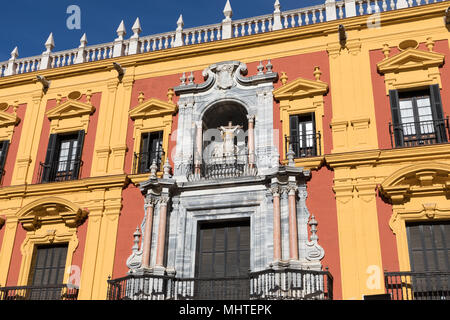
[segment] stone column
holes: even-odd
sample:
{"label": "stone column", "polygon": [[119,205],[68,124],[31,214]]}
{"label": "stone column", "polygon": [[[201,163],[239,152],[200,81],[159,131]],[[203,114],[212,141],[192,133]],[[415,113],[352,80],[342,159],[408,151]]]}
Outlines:
{"label": "stone column", "polygon": [[143,250],[142,267],[145,268],[149,268],[150,264],[150,254],[152,238],[152,233],[154,205],[154,199],[149,199],[147,205],[147,214],[145,227],[144,234],[144,238],[145,242],[143,245]]}
{"label": "stone column", "polygon": [[280,190],[278,186],[270,188],[273,195],[273,220],[274,218],[273,225],[273,252],[274,250],[273,259],[275,261],[280,261],[282,257],[281,252],[281,222],[280,199]]}
{"label": "stone column", "polygon": [[158,233],[157,249],[156,256],[155,270],[158,274],[162,270],[164,270],[164,263],[165,241],[166,229],[167,213],[167,209],[169,198],[168,196],[161,196],[160,200],[160,217]]}
{"label": "stone column", "polygon": [[248,120],[248,140],[249,160],[249,164],[252,169],[255,165],[255,145],[254,132],[254,128],[255,116],[253,115],[249,115],[247,116]]}
{"label": "stone column", "polygon": [[196,124],[197,128],[196,137],[196,149],[195,170],[195,174],[200,174],[201,170],[202,157],[203,137],[203,122],[201,121],[197,121]]}
{"label": "stone column", "polygon": [[296,200],[296,193],[298,188],[295,186],[289,186],[288,189],[289,213],[289,242],[290,260],[298,260],[298,235],[297,231]]}

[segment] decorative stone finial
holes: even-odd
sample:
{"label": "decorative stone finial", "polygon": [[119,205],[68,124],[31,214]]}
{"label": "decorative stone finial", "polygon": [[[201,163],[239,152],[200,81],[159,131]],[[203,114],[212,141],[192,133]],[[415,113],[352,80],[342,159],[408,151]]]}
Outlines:
{"label": "decorative stone finial", "polygon": [[45,44],[45,46],[47,50],[46,52],[51,52],[55,45],[54,42],[53,33],[50,33],[50,34]]}
{"label": "decorative stone finial", "polygon": [[385,59],[389,58],[390,52],[391,51],[388,44],[383,44],[383,47],[382,51],[385,57]]}
{"label": "decorative stone finial", "polygon": [[155,179],[157,178],[156,174],[158,169],[158,167],[156,163],[156,159],[153,159],[152,165],[150,167],[150,179]]}
{"label": "decorative stone finial", "polygon": [[86,95],[86,103],[90,105],[91,105],[91,103],[92,91],[89,89],[88,88]]}
{"label": "decorative stone finial", "polygon": [[229,1],[230,0],[227,0],[227,2],[224,9],[223,14],[224,12],[225,17],[224,21],[230,21],[233,13],[232,10],[231,5]]}
{"label": "decorative stone finial", "polygon": [[275,9],[273,15],[273,21],[272,30],[281,30],[283,27],[281,21],[281,8],[279,0],[276,0],[274,6]]}
{"label": "decorative stone finial", "polygon": [[123,40],[125,35],[126,35],[125,24],[124,26],[124,21],[122,20],[116,32],[117,32],[118,38],[115,40]]}
{"label": "decorative stone finial", "polygon": [[262,61],[260,61],[260,63],[257,68],[258,72],[258,75],[262,75],[263,73],[264,67],[262,63]]}
{"label": "decorative stone finial", "polygon": [[312,215],[311,218],[310,222],[309,220],[309,225],[311,228],[311,238],[310,236],[311,241],[316,241],[318,240],[317,231],[317,227],[318,223],[315,219],[314,215]]}
{"label": "decorative stone finial", "polygon": [[273,68],[273,64],[272,66],[271,61],[269,58],[267,65],[266,66],[267,72],[271,73]]}
{"label": "decorative stone finial", "polygon": [[142,30],[140,22],[139,17],[137,17],[132,27],[133,34],[132,38],[138,38]]}
{"label": "decorative stone finial", "polygon": [[193,73],[192,70],[188,78],[189,82],[189,84],[194,84],[194,82],[195,78]]}
{"label": "decorative stone finial", "polygon": [[167,93],[168,101],[169,103],[173,103],[173,97],[175,94],[173,88],[169,88]]}
{"label": "decorative stone finial", "polygon": [[320,67],[316,66],[314,69],[314,73],[313,74],[316,80],[316,81],[320,81],[320,76],[321,78],[322,72],[320,71]]}
{"label": "decorative stone finial", "polygon": [[278,12],[276,13],[280,12],[281,6],[279,0],[276,0],[274,4],[274,7],[275,11],[273,12]]}
{"label": "decorative stone finial", "polygon": [[282,72],[282,76],[281,74],[280,80],[282,83],[282,85],[285,85],[286,84],[288,80],[288,76],[287,76],[286,72]]}
{"label": "decorative stone finial", "polygon": [[139,232],[139,227],[137,227],[136,230],[133,235],[134,239],[134,243],[132,248],[132,252],[137,252],[139,249],[139,243],[141,235],[142,235],[140,231]]}
{"label": "decorative stone finial", "polygon": [[61,94],[57,94],[57,96],[56,101],[57,105],[61,104],[62,96]]}
{"label": "decorative stone finial", "polygon": [[11,53],[11,59],[15,59],[17,58],[19,54],[18,51],[18,47],[16,46]]}
{"label": "decorative stone finial", "polygon": [[165,163],[163,167],[164,176],[162,177],[167,178],[171,178],[171,172],[172,168],[169,162],[169,160],[167,156]]}
{"label": "decorative stone finial", "polygon": [[183,71],[182,77],[180,79],[181,85],[186,85],[186,75]]}
{"label": "decorative stone finial", "polygon": [[144,102],[145,98],[145,96],[143,92],[141,92],[143,91],[139,92],[138,100],[139,104],[142,104]]}
{"label": "decorative stone finial", "polygon": [[290,143],[289,148],[287,155],[288,161],[288,166],[295,166],[295,160],[294,162],[295,157],[295,153],[292,148],[292,146]]}
{"label": "decorative stone finial", "polygon": [[429,51],[432,52],[434,48],[435,43],[430,36],[429,38],[425,39],[427,40],[426,45]]}
{"label": "decorative stone finial", "polygon": [[182,14],[180,14],[179,19],[177,21],[177,30],[182,30],[184,26],[184,23]]}
{"label": "decorative stone finial", "polygon": [[86,33],[84,33],[80,40],[80,44],[79,48],[83,48],[86,47],[87,43],[88,43]]}

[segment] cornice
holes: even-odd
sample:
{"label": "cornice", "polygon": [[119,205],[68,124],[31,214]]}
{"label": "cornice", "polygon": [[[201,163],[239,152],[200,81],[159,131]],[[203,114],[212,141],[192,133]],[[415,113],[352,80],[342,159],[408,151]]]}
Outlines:
{"label": "cornice", "polygon": [[[139,54],[84,63],[61,67],[53,69],[42,70],[0,78],[0,88],[8,87],[17,85],[34,83],[38,74],[50,80],[83,74],[113,70],[113,62],[119,63],[125,67],[137,66],[150,63],[188,58],[201,55],[237,50],[243,48],[247,49],[265,44],[277,44],[295,39],[310,38],[320,36],[326,36],[338,32],[339,24],[345,24],[346,30],[356,30],[367,29],[367,15],[354,17],[292,28],[235,38],[167,49]],[[404,9],[384,12],[380,14],[383,25],[389,25],[403,23],[409,21],[422,20],[443,15],[444,11],[448,6],[448,2],[441,2],[432,4]],[[325,43],[322,49],[326,50],[327,46]]]}
{"label": "cornice", "polygon": [[440,144],[441,145],[418,146],[420,147],[403,148],[379,150],[373,150],[359,151],[335,154],[331,154],[325,155],[325,164],[332,168],[343,167],[357,167],[363,165],[377,165],[389,163],[396,163],[408,161],[426,161],[447,158],[450,153],[450,144]]}
{"label": "cornice", "polygon": [[0,199],[9,199],[17,197],[24,197],[37,196],[52,195],[84,191],[90,191],[98,189],[123,188],[127,186],[130,181],[127,175],[123,174],[124,175],[119,175],[96,177],[91,177],[89,178],[71,181],[57,182],[38,184],[15,186],[5,187],[0,189]]}

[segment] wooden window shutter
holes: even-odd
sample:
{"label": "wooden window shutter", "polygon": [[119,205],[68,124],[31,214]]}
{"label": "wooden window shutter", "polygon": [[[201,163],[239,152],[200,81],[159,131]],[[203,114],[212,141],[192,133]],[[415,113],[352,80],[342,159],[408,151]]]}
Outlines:
{"label": "wooden window shutter", "polygon": [[0,164],[0,182],[1,180],[2,175],[3,177],[4,168],[6,161],[7,154],[9,146],[9,141],[5,140],[6,141],[2,141],[0,147],[1,147]]}
{"label": "wooden window shutter", "polygon": [[397,146],[403,146],[403,133],[401,123],[400,108],[399,99],[399,95],[397,90],[390,90],[389,93],[391,109],[394,134],[395,144]]}
{"label": "wooden window shutter", "polygon": [[437,137],[437,143],[447,142],[447,136],[445,132],[445,126],[443,110],[442,102],[441,98],[439,85],[435,84],[430,86],[430,97],[432,108],[433,116],[436,129]]}
{"label": "wooden window shutter", "polygon": [[42,178],[42,182],[49,182],[51,173],[52,163],[56,160],[57,152],[58,135],[56,134],[51,134],[49,140],[45,161],[43,173]]}
{"label": "wooden window shutter", "polygon": [[79,173],[81,166],[81,161],[83,146],[84,144],[85,132],[84,130],[80,130],[79,132],[78,130],[77,143],[77,147],[75,159],[73,174],[73,179],[77,179],[79,175]]}

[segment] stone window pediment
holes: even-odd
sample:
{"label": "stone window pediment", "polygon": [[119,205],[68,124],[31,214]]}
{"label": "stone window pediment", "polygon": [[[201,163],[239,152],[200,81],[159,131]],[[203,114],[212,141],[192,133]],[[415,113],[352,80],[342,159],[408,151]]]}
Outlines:
{"label": "stone window pediment", "polygon": [[52,134],[72,131],[76,131],[83,130],[87,133],[88,129],[89,121],[91,115],[95,112],[95,108],[93,105],[75,100],[70,99],[63,103],[62,103],[51,109],[46,113],[47,118],[51,121],[51,128],[50,130]]}
{"label": "stone window pediment", "polygon": [[176,105],[171,103],[152,98],[142,103],[133,109],[129,113],[130,117],[134,120],[169,115],[176,113],[177,109]]}
{"label": "stone window pediment", "polygon": [[442,54],[434,52],[429,52],[412,48],[410,48],[404,51],[403,51],[396,55],[384,60],[377,65],[379,72],[384,74],[388,73],[405,71],[419,69],[434,67],[440,67],[444,62],[445,56]]}
{"label": "stone window pediment", "polygon": [[274,95],[275,99],[280,100],[286,100],[299,99],[309,97],[322,96],[327,93],[328,89],[328,84],[319,80],[317,81],[309,80],[302,78],[298,78],[290,83],[285,85],[274,91]]}
{"label": "stone window pediment", "polygon": [[[397,90],[419,88],[437,84],[442,88],[441,78],[439,69],[444,63],[446,55],[432,51],[433,43],[428,43],[430,50],[426,51],[414,48],[408,48],[395,55],[386,58],[377,64],[378,72],[384,75],[386,87],[386,94],[389,95],[389,90]],[[386,49],[385,55],[387,56],[391,49]]]}
{"label": "stone window pediment", "polygon": [[19,124],[20,120],[14,112],[14,114],[8,113],[4,111],[0,111],[0,141],[2,141],[6,140],[11,141],[13,132],[14,131],[14,127]]}

